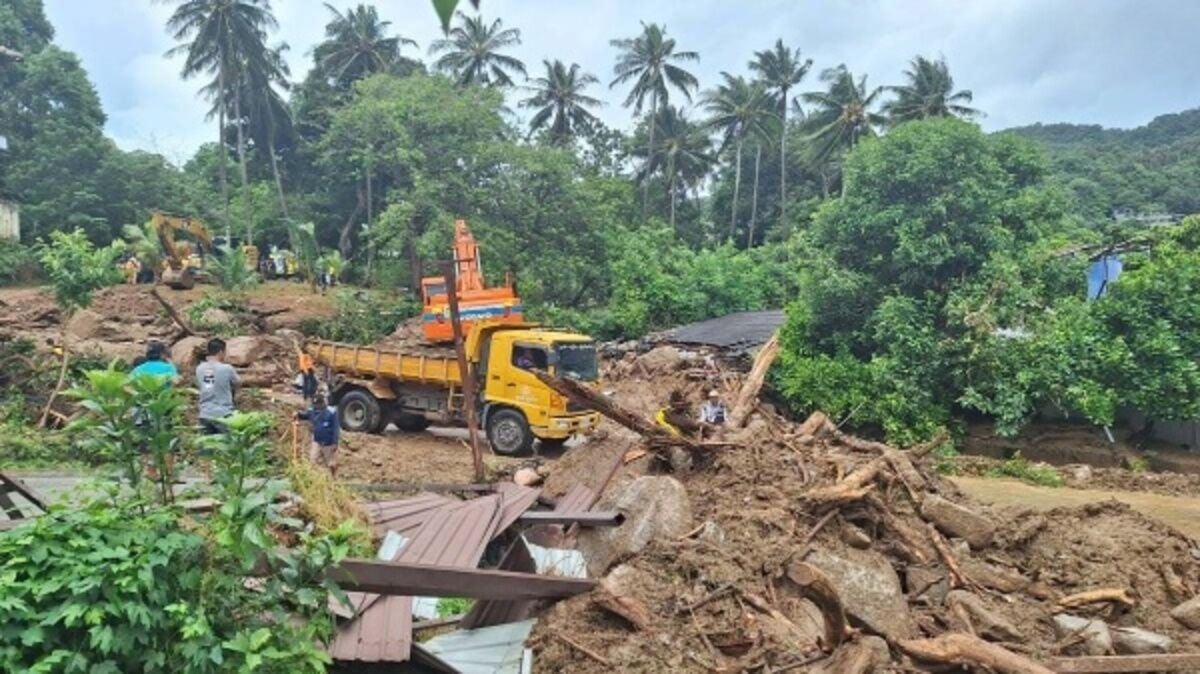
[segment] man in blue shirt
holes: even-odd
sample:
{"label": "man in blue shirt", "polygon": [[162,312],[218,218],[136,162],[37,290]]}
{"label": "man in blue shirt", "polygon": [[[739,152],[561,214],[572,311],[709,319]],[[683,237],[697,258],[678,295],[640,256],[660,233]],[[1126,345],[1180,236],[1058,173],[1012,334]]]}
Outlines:
{"label": "man in blue shirt", "polygon": [[160,342],[154,341],[148,344],[144,360],[131,371],[131,376],[139,376],[146,375],[167,377],[169,382],[173,383],[179,376],[178,370],[165,356],[165,345]]}
{"label": "man in blue shirt", "polygon": [[312,441],[309,453],[309,458],[313,463],[327,467],[332,476],[336,477],[336,454],[338,446],[340,429],[336,408],[327,405],[324,396],[316,395],[313,399],[312,407],[308,410],[296,414],[297,419],[309,421],[312,428]]}

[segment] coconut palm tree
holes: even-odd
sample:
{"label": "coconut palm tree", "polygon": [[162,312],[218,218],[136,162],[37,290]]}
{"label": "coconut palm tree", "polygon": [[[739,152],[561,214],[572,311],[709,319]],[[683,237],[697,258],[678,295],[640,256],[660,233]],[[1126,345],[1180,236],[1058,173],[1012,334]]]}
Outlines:
{"label": "coconut palm tree", "polygon": [[659,143],[633,149],[633,154],[643,159],[642,167],[636,177],[645,185],[654,174],[661,173],[666,181],[670,204],[669,219],[671,227],[675,228],[677,200],[680,192],[698,184],[704,178],[715,159],[712,153],[711,141],[704,128],[690,122],[679,107],[667,106],[650,120],[656,130]]}
{"label": "coconut palm tree", "polygon": [[733,239],[736,229],[741,181],[743,145],[746,139],[753,134],[760,138],[767,134],[774,116],[773,106],[761,83],[748,81],[742,76],[735,76],[722,71],[723,84],[704,94],[704,106],[710,116],[706,125],[720,133],[722,137],[721,152],[733,145],[736,152],[734,192],[732,201],[729,240]]}
{"label": "coconut palm tree", "polygon": [[340,86],[347,87],[355,81],[371,74],[389,71],[400,58],[401,48],[406,45],[417,48],[417,42],[402,36],[387,34],[392,22],[380,20],[375,6],[361,4],[343,13],[326,2],[325,6],[333,15],[326,27],[326,40],[319,45],[315,51],[316,60],[333,81]]}
{"label": "coconut palm tree", "polygon": [[[218,143],[220,154],[219,167],[226,235],[231,235],[228,185],[226,172],[227,154],[224,135],[231,94],[234,99],[234,114],[240,119],[240,87],[229,87],[230,82],[239,75],[239,66],[266,51],[266,31],[278,27],[268,0],[180,0],[167,23],[167,28],[179,45],[167,52],[167,56],[184,55],[182,75],[185,79],[201,74],[213,75],[215,82],[208,89],[215,98],[218,116]],[[239,134],[239,146],[244,174],[244,141]]]}
{"label": "coconut palm tree", "polygon": [[448,38],[435,41],[430,46],[430,54],[442,53],[434,65],[438,70],[452,74],[461,86],[479,85],[504,87],[513,85],[512,73],[526,74],[526,68],[523,62],[514,57],[499,52],[503,49],[521,44],[520,31],[515,28],[504,29],[502,20],[496,19],[490,25],[485,23],[482,16],[470,17],[459,11],[456,15],[461,23],[450,30]]}
{"label": "coconut palm tree", "polygon": [[[623,104],[627,107],[632,106],[635,116],[640,114],[647,98],[650,102],[648,116],[651,121],[659,110],[669,104],[670,88],[676,89],[690,103],[691,93],[698,88],[698,81],[694,75],[681,67],[679,63],[699,61],[699,55],[693,51],[676,51],[676,41],[667,36],[665,27],[652,23],[643,25],[643,32],[636,37],[612,40],[610,44],[620,50],[614,70],[615,79],[609,84],[610,88],[632,81],[633,85]],[[648,139],[647,158],[654,155],[653,149],[657,124],[650,122],[648,126]],[[648,198],[648,184],[643,187],[643,218],[645,217]]]}
{"label": "coconut palm tree", "polygon": [[572,63],[568,69],[561,60],[544,60],[545,76],[532,79],[533,86],[525,87],[534,93],[519,103],[520,107],[539,108],[530,121],[531,134],[548,125],[551,141],[555,144],[564,144],[569,142],[582,127],[599,121],[587,108],[602,105],[601,101],[582,92],[587,86],[599,82],[595,76],[581,72],[578,64]]}
{"label": "coconut palm tree", "polygon": [[278,139],[292,137],[294,133],[293,120],[290,107],[279,90],[290,89],[290,70],[283,56],[288,47],[283,44],[265,53],[266,62],[247,69],[245,81],[248,104],[248,128],[257,148],[267,148],[282,215],[285,219],[290,217],[279,167],[277,148]]}
{"label": "coconut palm tree", "polygon": [[903,85],[886,87],[897,97],[883,105],[883,112],[887,114],[889,126],[913,120],[937,117],[954,117],[971,118],[979,115],[981,111],[963,104],[972,102],[974,96],[970,90],[954,91],[954,81],[943,58],[933,61],[919,55],[910,62],[910,67],[904,73],[908,81]]}
{"label": "coconut palm tree", "polygon": [[866,75],[856,80],[844,64],[823,72],[820,79],[828,85],[827,91],[808,92],[802,95],[803,100],[811,105],[805,123],[814,158],[818,160],[828,160],[837,152],[851,149],[861,138],[876,135],[876,130],[885,120],[884,116],[873,110],[884,88],[868,89]]}
{"label": "coconut palm tree", "polygon": [[780,157],[780,223],[786,222],[786,180],[787,168],[786,155],[787,113],[789,105],[789,92],[802,81],[811,68],[812,59],[801,59],[800,49],[787,48],[780,38],[771,49],[755,52],[755,57],[750,66],[767,88],[776,95],[779,114],[781,122],[779,139]]}

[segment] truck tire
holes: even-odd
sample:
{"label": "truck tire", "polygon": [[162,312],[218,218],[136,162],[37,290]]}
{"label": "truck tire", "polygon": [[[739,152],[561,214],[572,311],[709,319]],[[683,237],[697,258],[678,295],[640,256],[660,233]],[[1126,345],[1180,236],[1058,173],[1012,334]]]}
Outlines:
{"label": "truck tire", "polygon": [[392,421],[401,431],[410,432],[421,432],[427,429],[431,425],[431,421],[420,415],[408,412],[398,411],[393,413],[392,417]]}
{"label": "truck tire", "polygon": [[502,455],[515,456],[531,453],[534,437],[524,416],[521,412],[513,409],[503,408],[490,413],[487,418],[486,431],[488,439],[494,451]]}
{"label": "truck tire", "polygon": [[377,433],[383,431],[382,414],[380,405],[377,399],[369,393],[360,389],[356,389],[348,392],[341,397],[337,406],[339,422],[343,430],[354,432]]}
{"label": "truck tire", "polygon": [[540,446],[540,451],[545,452],[553,452],[558,453],[564,448],[567,438],[557,439],[540,438],[539,440]]}

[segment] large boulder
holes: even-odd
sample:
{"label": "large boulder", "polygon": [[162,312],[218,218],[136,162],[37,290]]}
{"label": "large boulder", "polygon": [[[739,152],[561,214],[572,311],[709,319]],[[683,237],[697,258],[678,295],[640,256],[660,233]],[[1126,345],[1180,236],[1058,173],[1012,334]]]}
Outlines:
{"label": "large boulder", "polygon": [[66,324],[66,330],[73,340],[87,340],[97,338],[105,333],[104,318],[101,314],[89,309],[81,309],[73,314]]}
{"label": "large boulder", "polygon": [[1171,609],[1170,614],[1174,619],[1193,630],[1200,629],[1200,596],[1197,596]]}
{"label": "large boulder", "polygon": [[991,520],[970,509],[933,494],[929,494],[923,499],[920,510],[923,517],[931,522],[946,534],[964,539],[973,548],[982,548],[990,545],[995,533],[995,527]]}
{"label": "large boulder", "polygon": [[915,627],[898,576],[886,557],[874,551],[847,547],[839,549],[820,548],[816,550],[805,560],[826,574],[837,591],[849,616],[866,626],[872,632],[886,636],[889,640],[913,638]]}
{"label": "large boulder", "polygon": [[181,372],[187,372],[198,365],[207,342],[204,338],[197,336],[188,336],[178,340],[170,349],[170,359]]}
{"label": "large boulder", "polygon": [[596,510],[617,510],[625,516],[624,522],[618,527],[588,529],[579,534],[577,547],[587,560],[589,575],[600,578],[613,564],[641,551],[653,540],[680,537],[692,528],[692,516],[686,489],[676,479],[665,476],[643,476],[618,486],[607,494],[597,506]]}
{"label": "large boulder", "polygon": [[682,359],[682,353],[678,348],[668,345],[663,345],[655,348],[640,356],[639,360],[642,366],[652,372],[656,371],[674,369],[678,366]]}
{"label": "large boulder", "polygon": [[270,349],[269,343],[261,337],[249,336],[239,336],[228,339],[225,360],[229,364],[236,367],[247,367],[266,356]]}
{"label": "large boulder", "polygon": [[1079,647],[1083,654],[1095,656],[1107,655],[1113,648],[1112,636],[1108,627],[1103,621],[1085,618],[1068,614],[1058,614],[1052,617],[1057,639],[1077,638],[1081,640]]}
{"label": "large boulder", "polygon": [[118,360],[130,364],[140,357],[144,355],[144,349],[141,345],[130,342],[112,342],[95,339],[88,339],[75,344],[70,348],[76,353],[100,358],[107,361]]}

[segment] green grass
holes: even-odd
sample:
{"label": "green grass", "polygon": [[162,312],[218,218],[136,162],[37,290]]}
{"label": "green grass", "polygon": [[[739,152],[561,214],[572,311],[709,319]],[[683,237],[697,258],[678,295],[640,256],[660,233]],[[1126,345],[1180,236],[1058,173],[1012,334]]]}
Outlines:
{"label": "green grass", "polygon": [[1000,465],[988,470],[986,474],[990,477],[1011,477],[1034,485],[1050,487],[1062,487],[1065,482],[1062,476],[1052,467],[1031,462],[1023,457],[1018,451],[1010,458]]}

